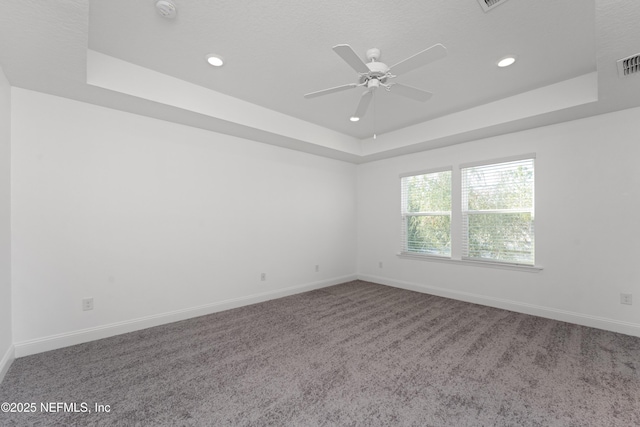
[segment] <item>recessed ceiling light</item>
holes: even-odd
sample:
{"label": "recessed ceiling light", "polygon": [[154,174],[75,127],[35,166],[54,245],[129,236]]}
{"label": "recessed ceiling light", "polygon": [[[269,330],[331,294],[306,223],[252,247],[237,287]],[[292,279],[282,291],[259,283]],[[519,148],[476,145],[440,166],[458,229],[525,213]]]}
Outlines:
{"label": "recessed ceiling light", "polygon": [[355,122],[359,121],[360,119],[359,117],[353,116],[351,118],[350,116],[350,121]]}
{"label": "recessed ceiling light", "polygon": [[516,62],[516,57],[514,56],[508,56],[501,59],[497,62],[497,65],[500,67],[507,67],[511,65]]}
{"label": "recessed ceiling light", "polygon": [[218,67],[222,66],[224,63],[223,58],[218,55],[212,54],[210,54],[206,56],[208,63],[213,66]]}

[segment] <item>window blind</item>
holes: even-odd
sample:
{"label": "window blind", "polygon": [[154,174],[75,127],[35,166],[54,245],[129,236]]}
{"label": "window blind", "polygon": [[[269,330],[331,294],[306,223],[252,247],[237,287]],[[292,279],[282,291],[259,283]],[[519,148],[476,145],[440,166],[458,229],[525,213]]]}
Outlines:
{"label": "window blind", "polygon": [[534,158],[462,168],[462,219],[463,236],[462,257],[467,259],[484,260],[530,265],[534,265],[534,219]]}
{"label": "window blind", "polygon": [[401,217],[402,221],[401,236],[401,252],[407,253],[440,256],[451,256],[451,250],[451,170],[405,176],[401,176]]}

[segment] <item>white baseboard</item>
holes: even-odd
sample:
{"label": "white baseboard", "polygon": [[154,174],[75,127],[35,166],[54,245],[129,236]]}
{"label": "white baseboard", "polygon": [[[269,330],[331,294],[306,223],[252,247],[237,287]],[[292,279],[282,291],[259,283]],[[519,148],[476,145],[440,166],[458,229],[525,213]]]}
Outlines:
{"label": "white baseboard", "polygon": [[75,331],[14,343],[15,351],[15,357],[21,357],[83,343],[174,322],[266,301],[339,284],[358,279],[356,274],[315,282],[226,300],[191,308],[164,313]]}
{"label": "white baseboard", "polygon": [[15,358],[15,350],[14,345],[10,345],[10,346],[5,353],[0,361],[0,384],[4,378]]}
{"label": "white baseboard", "polygon": [[622,321],[552,308],[475,294],[426,285],[367,275],[358,275],[358,279],[375,283],[404,289],[478,304],[551,319],[625,334],[640,337],[640,324]]}

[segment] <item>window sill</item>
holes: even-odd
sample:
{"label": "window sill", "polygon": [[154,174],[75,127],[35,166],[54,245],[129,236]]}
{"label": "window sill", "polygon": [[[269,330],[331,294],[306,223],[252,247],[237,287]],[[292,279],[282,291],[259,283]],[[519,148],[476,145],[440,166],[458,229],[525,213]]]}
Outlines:
{"label": "window sill", "polygon": [[536,273],[544,269],[539,266],[534,266],[486,261],[479,261],[464,259],[455,259],[448,257],[428,255],[422,255],[404,252],[401,252],[396,254],[399,258],[426,261],[431,261],[470,266],[520,271]]}

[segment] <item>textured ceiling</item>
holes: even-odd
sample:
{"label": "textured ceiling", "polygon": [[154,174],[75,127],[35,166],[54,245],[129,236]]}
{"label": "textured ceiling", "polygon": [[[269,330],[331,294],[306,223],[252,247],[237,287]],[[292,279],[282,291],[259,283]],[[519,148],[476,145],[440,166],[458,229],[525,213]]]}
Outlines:
{"label": "textured ceiling", "polygon": [[[297,0],[260,1],[202,0],[173,0],[179,12],[174,20],[163,19],[155,10],[155,0],[1,0],[0,5],[0,65],[12,85],[299,150],[355,162],[367,161],[554,123],[640,105],[640,75],[618,79],[615,60],[640,52],[640,40],[636,34],[640,3],[636,0],[509,0],[485,14],[477,0],[443,0],[417,1],[395,0],[301,2]],[[364,58],[366,50],[374,46],[382,51],[381,61],[390,65],[439,42],[447,47],[448,57],[398,77],[396,81],[435,93],[425,104],[379,90],[366,117],[356,124],[349,122],[362,92],[360,88],[306,100],[303,94],[356,81],[358,75],[331,50],[335,44],[348,44]],[[207,53],[217,53],[226,59],[225,67],[212,68],[204,61]],[[518,55],[517,64],[500,70],[495,61],[508,54]]]}
{"label": "textured ceiling", "polygon": [[[178,10],[177,18],[168,21],[155,12],[152,1],[109,0],[90,2],[89,47],[97,51],[359,138],[369,137],[374,131],[380,134],[433,118],[580,75],[596,69],[595,36],[595,10],[592,0],[510,0],[486,14],[476,0],[455,1],[447,0],[415,1],[398,0],[302,2],[298,0],[262,1],[240,1],[234,0],[198,1],[174,0]],[[357,81],[357,74],[331,50],[335,44],[349,44],[364,58],[367,49],[375,47],[382,51],[381,61],[391,65],[437,43],[441,43],[449,49],[447,58],[398,77],[396,81],[434,92],[434,97],[425,104],[380,90],[376,93],[374,104],[364,120],[354,124],[347,119],[355,112],[362,88],[308,100],[302,94]],[[211,51],[227,59],[224,68],[212,69],[203,59]],[[510,69],[498,69],[495,61],[508,54],[517,54],[520,60]]]}

